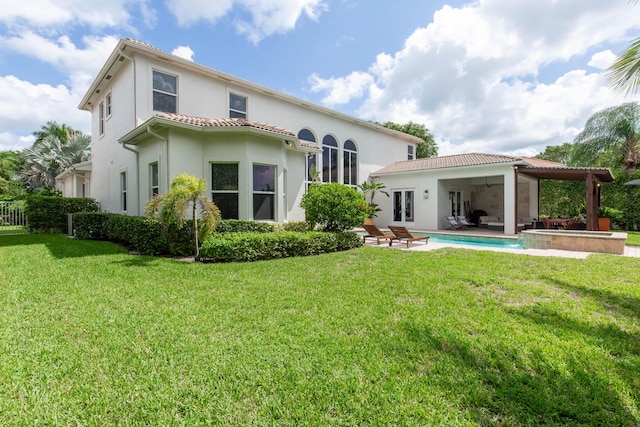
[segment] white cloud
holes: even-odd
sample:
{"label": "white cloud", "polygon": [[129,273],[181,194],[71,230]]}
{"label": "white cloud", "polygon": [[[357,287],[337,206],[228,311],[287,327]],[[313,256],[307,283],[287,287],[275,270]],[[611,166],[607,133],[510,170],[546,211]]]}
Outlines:
{"label": "white cloud", "polygon": [[176,48],[170,53],[177,56],[190,61],[194,61],[193,60],[194,51],[188,46],[180,46]]}
{"label": "white cloud", "polygon": [[293,29],[300,18],[304,16],[312,20],[317,20],[322,13],[327,10],[327,6],[320,0],[220,0],[213,2],[206,0],[167,0],[167,7],[176,18],[180,26],[188,26],[198,21],[203,20],[215,23],[236,8],[244,12],[238,16],[249,15],[250,19],[237,18],[235,25],[236,29],[240,34],[244,34],[252,43],[256,44],[266,37],[275,34],[283,34]]}
{"label": "white cloud", "polygon": [[[358,100],[362,103],[358,112],[361,117],[380,121],[390,120],[403,123],[411,120],[423,123],[430,128],[440,143],[440,154],[479,151],[530,155],[546,146],[570,142],[592,113],[600,109],[627,101],[612,91],[600,74],[584,71],[589,66],[601,69],[610,63],[612,53],[601,49],[608,43],[619,42],[630,29],[638,27],[632,7],[625,2],[614,4],[593,0],[535,0],[515,2],[511,0],[480,0],[460,8],[445,6],[434,14],[433,21],[423,28],[417,29],[406,41],[403,49],[393,54],[381,53],[365,73],[356,71],[345,77],[324,78],[314,73],[310,79],[312,91],[324,94],[323,101],[326,105],[344,104]],[[601,51],[592,55],[582,70],[567,71],[565,64],[568,60],[574,61],[598,47]],[[356,75],[358,82],[368,82],[352,89],[346,84]],[[564,69],[553,79],[554,69]]]}
{"label": "white cloud", "polygon": [[606,50],[592,55],[591,59],[588,63],[589,66],[602,70],[605,70],[615,62],[618,56],[610,50]]}

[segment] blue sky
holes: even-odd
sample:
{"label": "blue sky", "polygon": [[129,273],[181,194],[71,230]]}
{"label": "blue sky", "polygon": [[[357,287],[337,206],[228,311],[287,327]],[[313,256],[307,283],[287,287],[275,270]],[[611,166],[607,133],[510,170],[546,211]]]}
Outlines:
{"label": "blue sky", "polygon": [[615,57],[633,38],[640,37],[640,5],[624,0],[487,0],[446,2],[422,0],[170,0],[25,0],[0,6],[0,150],[25,148],[33,142],[32,133],[51,119],[90,133],[90,114],[76,109],[79,101],[120,37],[131,37],[221,71],[367,120],[423,123],[434,133],[441,155],[474,152],[534,155],[547,146],[570,142],[594,112],[620,103],[640,100],[639,96],[625,97],[609,88],[603,74]]}

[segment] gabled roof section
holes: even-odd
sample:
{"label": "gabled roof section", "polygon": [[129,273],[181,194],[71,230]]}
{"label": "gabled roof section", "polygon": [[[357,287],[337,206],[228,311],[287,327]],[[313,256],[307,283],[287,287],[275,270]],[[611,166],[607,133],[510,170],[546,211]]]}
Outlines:
{"label": "gabled roof section", "polygon": [[[371,174],[375,175],[379,175],[408,172],[419,171],[475,166],[494,164],[524,164],[522,159],[510,156],[503,155],[476,153],[463,154],[426,158],[396,162]],[[555,165],[564,166],[560,164],[556,163]]]}
{"label": "gabled roof section", "polygon": [[157,113],[156,117],[162,118],[179,123],[205,128],[214,127],[245,127],[259,129],[264,131],[271,132],[285,136],[295,138],[296,134],[292,131],[280,127],[242,118],[226,118],[216,119],[197,117],[171,113]]}
{"label": "gabled roof section", "polygon": [[494,154],[469,153],[463,154],[428,158],[396,162],[371,174],[375,176],[391,174],[396,174],[444,169],[503,164],[517,166],[519,173],[525,174],[540,179],[573,180],[577,181],[585,179],[588,174],[592,175],[604,182],[610,182],[614,179],[609,168],[569,167],[560,163],[529,157],[518,157]]}
{"label": "gabled roof section", "polygon": [[303,142],[298,139],[294,132],[280,127],[242,118],[226,118],[216,119],[183,115],[171,113],[157,113],[157,114],[118,140],[122,143],[136,145],[149,135],[162,128],[181,128],[188,129],[198,132],[208,132],[212,133],[227,132],[241,132],[252,133],[264,137],[279,140],[285,143],[288,148],[306,152],[317,152],[322,151],[317,145]]}
{"label": "gabled roof section", "polygon": [[110,80],[132,57],[134,53],[139,53],[162,60],[174,65],[196,71],[205,75],[209,78],[231,84],[252,91],[263,94],[294,105],[299,108],[312,110],[337,119],[353,123],[357,125],[369,128],[405,141],[410,144],[417,144],[423,141],[420,138],[384,127],[375,123],[367,121],[297,98],[222,72],[163,51],[147,43],[130,38],[123,38],[119,42],[89,88],[78,106],[79,109],[90,111],[92,103],[96,102],[98,98],[108,85]]}

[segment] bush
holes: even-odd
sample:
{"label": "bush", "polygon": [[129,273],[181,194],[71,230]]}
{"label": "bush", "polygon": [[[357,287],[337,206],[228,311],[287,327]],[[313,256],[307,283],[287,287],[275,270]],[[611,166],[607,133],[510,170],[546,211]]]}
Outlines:
{"label": "bush", "polygon": [[284,231],[272,233],[237,233],[213,234],[203,244],[200,250],[200,258],[205,261],[222,262],[252,261],[301,256],[306,256],[346,250],[362,246],[362,238],[353,232],[322,232],[314,231],[301,233],[297,232]]}
{"label": "bush", "polygon": [[314,225],[308,222],[304,221],[291,221],[281,224],[278,228],[279,231],[290,231],[305,232],[314,230]]}
{"label": "bush", "polygon": [[109,214],[100,212],[80,212],[73,215],[74,234],[77,239],[86,240],[108,240],[105,227],[106,223],[107,223]]}
{"label": "bush", "polygon": [[65,198],[54,196],[31,195],[26,200],[26,214],[29,227],[31,232],[63,232],[67,230],[67,214],[81,212],[95,212],[99,211],[99,205],[94,199],[88,198]]}
{"label": "bush", "polygon": [[345,185],[337,183],[330,183],[328,184],[314,184],[310,186],[307,192],[303,197],[301,203],[301,207],[305,209],[308,222],[320,225],[320,227],[327,231],[344,231],[362,225],[366,217],[363,207],[366,203],[360,193],[354,189]]}
{"label": "bush", "polygon": [[267,233],[273,232],[276,228],[273,224],[254,221],[246,220],[234,220],[226,219],[219,222],[215,228],[215,232],[220,233],[233,233],[244,232]]}

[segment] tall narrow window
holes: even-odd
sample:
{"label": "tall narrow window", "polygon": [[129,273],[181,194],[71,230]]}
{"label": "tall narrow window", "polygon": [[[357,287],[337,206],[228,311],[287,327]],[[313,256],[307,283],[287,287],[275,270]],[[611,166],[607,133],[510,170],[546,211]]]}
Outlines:
{"label": "tall narrow window", "polygon": [[153,107],[154,111],[158,111],[170,113],[177,113],[177,78],[178,77],[157,71],[153,71]]}
{"label": "tall narrow window", "polygon": [[121,211],[127,211],[127,173],[125,172],[121,172],[120,177],[121,199]]}
{"label": "tall narrow window", "polygon": [[344,144],[343,154],[344,180],[344,184],[356,188],[358,183],[357,181],[358,177],[357,170],[357,149],[355,143],[351,140],[347,140]]}
{"label": "tall narrow window", "polygon": [[[309,153],[306,155],[305,174],[305,188],[309,189],[308,188],[311,183],[318,180],[319,174],[317,168],[317,155],[314,153]],[[301,129],[298,133],[298,138],[302,141],[313,144],[316,144],[316,139],[313,133],[308,129]]]}
{"label": "tall narrow window", "polygon": [[150,193],[150,197],[153,197],[159,194],[159,173],[158,162],[154,162],[149,165],[149,173]]}
{"label": "tall narrow window", "polygon": [[230,92],[229,97],[229,118],[247,118],[247,97],[231,93]]}
{"label": "tall narrow window", "polygon": [[105,98],[105,114],[107,118],[111,116],[112,112],[112,98],[111,93],[108,93]]}
{"label": "tall narrow window", "polygon": [[408,160],[413,160],[415,158],[414,151],[414,147],[413,145],[409,145],[408,148]]}
{"label": "tall narrow window", "polygon": [[211,163],[212,183],[212,200],[220,210],[223,219],[239,219],[238,164],[224,163]]}
{"label": "tall narrow window", "polygon": [[275,220],[275,184],[276,170],[275,166],[253,164],[253,220]]}
{"label": "tall narrow window", "polygon": [[104,112],[105,114],[104,102],[100,102],[98,114],[99,114],[99,135],[104,135],[104,125],[105,117]]}
{"label": "tall narrow window", "polygon": [[323,147],[322,164],[323,162],[322,179],[323,182],[338,182],[338,145],[336,139],[330,135],[326,135],[323,139]]}

